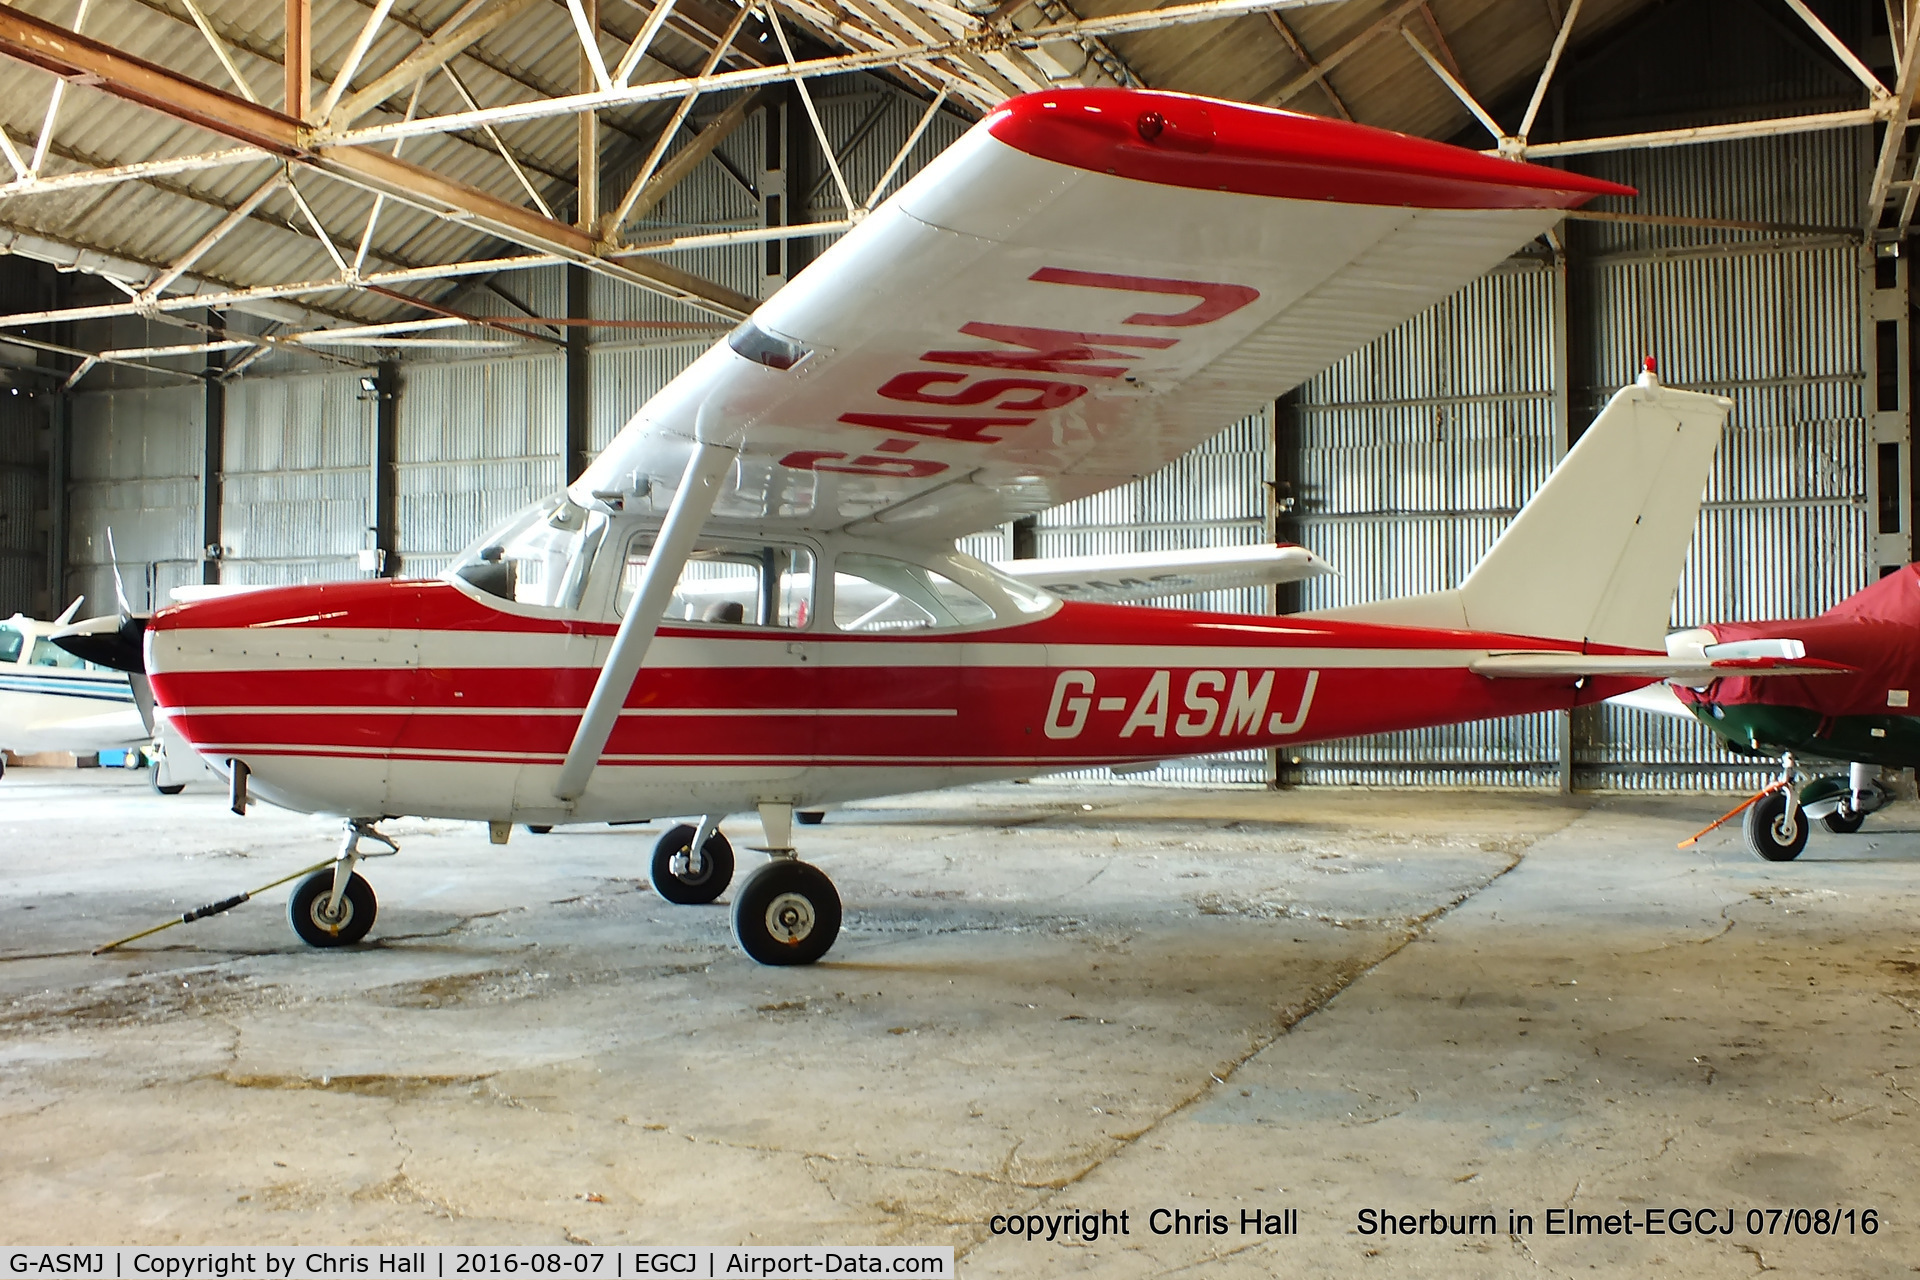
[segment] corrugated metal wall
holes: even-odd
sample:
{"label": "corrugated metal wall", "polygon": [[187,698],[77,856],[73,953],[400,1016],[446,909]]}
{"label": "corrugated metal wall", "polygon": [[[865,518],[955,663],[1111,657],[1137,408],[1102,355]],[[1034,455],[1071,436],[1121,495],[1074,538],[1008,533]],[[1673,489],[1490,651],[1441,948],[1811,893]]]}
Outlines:
{"label": "corrugated metal wall", "polygon": [[[1564,280],[1555,265],[1515,263],[1483,278],[1301,387],[1282,437],[1294,451],[1291,536],[1328,559],[1340,573],[1302,584],[1302,608],[1326,608],[1437,590],[1457,584],[1551,469],[1561,446],[1556,383]],[[1282,774],[1296,783],[1387,785],[1544,785],[1558,777],[1558,726],[1554,715],[1542,714],[1292,748]]]}
{"label": "corrugated metal wall", "polygon": [[197,383],[178,386],[80,394],[73,401],[68,590],[86,593],[89,611],[110,612],[115,599],[108,543],[109,530],[130,604],[137,610],[164,603],[170,587],[200,580],[200,473],[203,444],[204,391]]}
{"label": "corrugated metal wall", "polygon": [[398,520],[403,574],[412,577],[437,575],[464,545],[520,508],[564,485],[564,361],[557,355],[409,366],[404,370],[398,421]]}
{"label": "corrugated metal wall", "polygon": [[[375,405],[371,392],[363,390],[359,373],[348,372],[236,380],[227,390],[225,473],[222,500],[223,582],[257,584],[337,580],[358,576],[355,555],[370,544],[372,457]],[[482,403],[471,408],[476,423],[489,411]]]}
{"label": "corrugated metal wall", "polygon": [[[1858,247],[1839,239],[1588,224],[1577,246],[1578,282],[1596,319],[1584,357],[1596,373],[1631,369],[1642,354],[1655,354],[1668,381],[1728,396],[1735,402],[1676,603],[1674,625],[1819,614],[1871,581],[1867,355],[1862,342],[1861,262]],[[1859,223],[1858,194],[1871,161],[1864,132],[1807,135],[1606,157],[1595,172],[1640,187],[1645,212],[1839,227]],[[1728,752],[1700,725],[1607,706],[1578,724],[1575,781],[1581,787],[1625,789],[1762,785],[1766,771]]]}
{"label": "corrugated metal wall", "polygon": [[[1573,225],[1568,275],[1549,264],[1509,265],[1344,361],[1300,390],[1291,417],[1298,505],[1288,527],[1342,572],[1303,585],[1303,608],[1329,607],[1443,588],[1458,583],[1550,468],[1562,441],[1561,412],[1584,424],[1650,353],[1668,383],[1727,395],[1735,404],[1677,596],[1672,625],[1818,614],[1870,581],[1866,364],[1861,341],[1859,248],[1842,238],[1603,223]],[[1853,224],[1865,157],[1862,136],[1833,133],[1614,155],[1593,166],[1599,174],[1641,189],[1635,212],[1842,227]],[[1310,784],[1555,786],[1558,782],[1559,717],[1544,714],[1298,748],[1283,763],[1283,777]],[[1765,774],[1692,722],[1607,706],[1574,717],[1574,785],[1581,789],[1656,789],[1759,785]]]}
{"label": "corrugated metal wall", "polygon": [[30,397],[10,389],[0,389],[0,618],[34,611],[36,592],[42,590],[46,555],[44,536],[36,527],[36,516],[45,512],[47,475],[41,452],[51,397]]}

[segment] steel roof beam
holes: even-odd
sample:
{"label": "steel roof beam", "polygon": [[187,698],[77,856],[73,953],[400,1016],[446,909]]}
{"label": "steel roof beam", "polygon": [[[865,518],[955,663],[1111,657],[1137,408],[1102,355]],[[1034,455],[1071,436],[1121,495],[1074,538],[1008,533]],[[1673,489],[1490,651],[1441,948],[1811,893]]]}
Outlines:
{"label": "steel roof beam", "polygon": [[[1304,46],[1278,11],[1269,11],[1266,15],[1274,29],[1303,68],[1312,71],[1316,65]],[[1351,121],[1354,117],[1324,73],[1317,83],[1340,118]]]}
{"label": "steel roof beam", "polygon": [[1317,63],[1310,65],[1304,73],[1283,85],[1271,98],[1273,102],[1284,103],[1321,80],[1375,39],[1398,28],[1405,18],[1421,7],[1423,0],[1402,0],[1398,5]]}
{"label": "steel roof beam", "polygon": [[429,170],[368,148],[329,145],[301,122],[50,24],[10,7],[0,6],[0,52],[68,79],[81,79],[98,89],[396,200],[541,253],[557,257],[727,318],[741,318],[758,305],[752,299],[666,264],[615,265],[600,257],[601,245],[590,233],[461,184]]}
{"label": "steel roof beam", "polygon": [[[559,116],[737,88],[879,68],[916,64],[983,52],[1037,48],[1048,41],[1078,36],[1126,33],[1231,19],[1272,10],[1291,10],[1345,2],[1341,0],[1193,0],[1189,3],[1036,27],[1012,33],[982,33],[854,53],[677,79],[517,104],[338,133],[317,134],[313,140],[320,145],[362,145],[403,137]],[[1421,0],[1409,0],[1409,8],[1417,7]]]}
{"label": "steel roof beam", "polygon": [[334,126],[347,125],[403,89],[420,81],[470,48],[476,41],[500,27],[528,6],[533,0],[499,0],[493,8],[480,17],[459,21],[462,15],[471,12],[473,5],[463,8],[393,67],[378,76],[368,84],[344,97],[333,111],[327,114],[325,123]]}

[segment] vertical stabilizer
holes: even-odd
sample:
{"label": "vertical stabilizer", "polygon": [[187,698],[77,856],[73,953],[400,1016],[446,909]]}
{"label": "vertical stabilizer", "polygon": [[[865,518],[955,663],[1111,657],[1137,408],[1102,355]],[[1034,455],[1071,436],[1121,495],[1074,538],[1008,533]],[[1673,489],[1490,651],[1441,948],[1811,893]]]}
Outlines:
{"label": "vertical stabilizer", "polygon": [[1648,374],[1617,393],[1458,589],[1306,615],[1389,624],[1459,628],[1661,650],[1678,579],[1731,401],[1662,387]]}

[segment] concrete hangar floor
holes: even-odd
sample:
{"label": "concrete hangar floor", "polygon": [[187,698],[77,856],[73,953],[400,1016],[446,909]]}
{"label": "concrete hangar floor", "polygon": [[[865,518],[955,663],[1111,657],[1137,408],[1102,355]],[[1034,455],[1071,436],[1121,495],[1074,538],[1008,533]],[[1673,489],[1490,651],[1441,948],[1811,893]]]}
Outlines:
{"label": "concrete hangar floor", "polygon": [[[1683,854],[1673,845],[1724,808],[1714,799],[1588,799],[1513,794],[1253,792],[1029,785],[920,796],[842,810],[800,837],[847,898],[847,927],[827,961],[807,969],[761,969],[733,949],[725,907],[669,907],[643,880],[655,828],[566,830],[492,849],[477,825],[392,823],[404,853],[369,865],[382,905],[371,943],[343,952],[309,952],[287,931],[284,891],[98,959],[89,947],[327,856],[332,825],[260,807],[243,822],[204,787],[164,800],[125,772],[15,769],[0,788],[0,1228],[8,1243],[953,1243],[964,1275],[1748,1275],[1908,1276],[1920,1254],[1920,939],[1920,812],[1900,805],[1851,838],[1819,837],[1797,863],[1758,863],[1726,832]],[[1466,1234],[1364,1234],[1369,1209],[1411,1222],[1435,1209]],[[1553,1212],[1597,1215],[1581,1235],[1552,1233]],[[1009,1213],[1042,1223],[1033,1239],[992,1230]],[[1716,1226],[1680,1233],[1678,1210]]]}

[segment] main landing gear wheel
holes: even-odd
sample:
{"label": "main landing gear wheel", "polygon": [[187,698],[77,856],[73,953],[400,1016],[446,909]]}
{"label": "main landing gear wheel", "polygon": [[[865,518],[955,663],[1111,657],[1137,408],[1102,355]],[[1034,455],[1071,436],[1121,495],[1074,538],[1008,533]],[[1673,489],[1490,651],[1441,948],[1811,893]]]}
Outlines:
{"label": "main landing gear wheel", "polygon": [[733,900],[732,921],[735,937],[745,954],[760,963],[772,966],[811,964],[823,956],[836,940],[842,917],[841,901],[830,879],[815,866],[785,857],[761,867],[748,878]]}
{"label": "main landing gear wheel", "polygon": [[692,825],[679,824],[667,831],[656,844],[650,866],[650,878],[654,888],[667,901],[682,905],[699,905],[713,902],[729,887],[735,871],[734,851],[726,837],[717,831],[704,843],[699,868],[691,866],[692,841],[697,833]]}
{"label": "main landing gear wheel", "polygon": [[296,934],[309,946],[320,948],[347,946],[360,941],[372,927],[377,911],[375,894],[366,880],[357,873],[350,875],[337,917],[328,917],[327,909],[334,885],[334,870],[324,869],[313,874],[300,883],[288,900],[289,921]]}
{"label": "main landing gear wheel", "polygon": [[1855,813],[1848,807],[1844,806],[1824,816],[1822,821],[1827,830],[1835,834],[1848,835],[1857,833],[1863,825],[1865,815]]}
{"label": "main landing gear wheel", "polygon": [[148,766],[150,787],[158,794],[167,796],[178,795],[184,790],[185,783],[179,783],[168,785],[162,785],[159,780],[160,774],[160,766],[157,759]]}
{"label": "main landing gear wheel", "polygon": [[1783,791],[1776,790],[1768,793],[1748,808],[1744,821],[1744,833],[1749,846],[1762,859],[1777,862],[1790,861],[1798,857],[1807,845],[1810,824],[1805,815],[1796,809],[1790,821],[1787,809],[1787,798]]}

